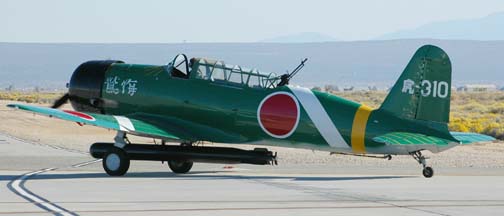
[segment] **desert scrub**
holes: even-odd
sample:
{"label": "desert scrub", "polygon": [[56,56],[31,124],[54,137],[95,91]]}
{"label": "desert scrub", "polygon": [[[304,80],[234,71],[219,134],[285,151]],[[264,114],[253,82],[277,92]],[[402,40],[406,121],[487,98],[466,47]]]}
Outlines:
{"label": "desert scrub", "polygon": [[58,98],[62,96],[65,93],[58,93],[46,92],[42,93],[28,92],[14,92],[0,91],[0,100],[7,100],[24,102],[31,103],[41,103],[45,104],[52,103]]}
{"label": "desert scrub", "polygon": [[449,123],[450,130],[456,131],[481,133],[489,135],[500,139],[504,139],[504,92],[487,92],[485,93],[455,93],[452,97],[451,108],[450,125]]}

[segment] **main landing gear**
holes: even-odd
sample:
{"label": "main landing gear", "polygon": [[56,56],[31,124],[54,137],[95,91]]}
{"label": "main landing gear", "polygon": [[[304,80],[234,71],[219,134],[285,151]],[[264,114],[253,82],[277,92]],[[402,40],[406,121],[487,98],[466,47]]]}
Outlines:
{"label": "main landing gear", "polygon": [[125,151],[123,149],[116,147],[111,147],[105,155],[102,161],[102,164],[104,169],[108,175],[113,176],[121,176],[125,174],[128,170],[130,165],[130,160],[127,155]]}
{"label": "main landing gear", "polygon": [[102,160],[102,164],[104,169],[108,175],[113,176],[120,176],[124,175],[128,171],[130,164],[130,160],[127,154],[123,149],[126,145],[128,141],[124,132],[119,131],[114,139],[115,142],[113,147],[109,148],[105,154]]}
{"label": "main landing gear", "polygon": [[[183,174],[188,173],[191,169],[193,165],[193,163],[192,161],[180,160],[168,160],[167,163],[169,167],[174,173],[179,174]],[[181,146],[186,146],[184,147],[192,146],[192,143],[188,143],[185,142],[181,143]],[[161,145],[165,146],[167,144],[166,143],[163,139]],[[164,161],[161,162],[164,163]]]}
{"label": "main landing gear", "polygon": [[180,161],[170,160],[172,161],[168,161],[168,165],[171,170],[175,173],[180,174],[188,173],[192,167],[193,166],[193,162],[189,161]]}
{"label": "main landing gear", "polygon": [[434,169],[429,166],[427,166],[426,161],[427,158],[426,157],[422,155],[421,151],[414,151],[416,152],[411,152],[410,154],[417,162],[423,166],[423,170],[422,172],[423,176],[427,178],[431,178],[434,174]]}
{"label": "main landing gear", "polygon": [[[119,131],[114,139],[115,142],[113,146],[108,149],[103,156],[102,160],[102,164],[105,171],[108,175],[113,176],[122,176],[126,174],[129,168],[130,164],[130,158],[124,148],[130,143],[126,136],[126,133]],[[193,161],[179,160],[169,160],[167,162],[170,169],[175,173],[179,174],[188,173],[191,169],[193,165]],[[181,146],[191,146],[191,143],[182,143]],[[163,146],[165,143],[163,140]]]}

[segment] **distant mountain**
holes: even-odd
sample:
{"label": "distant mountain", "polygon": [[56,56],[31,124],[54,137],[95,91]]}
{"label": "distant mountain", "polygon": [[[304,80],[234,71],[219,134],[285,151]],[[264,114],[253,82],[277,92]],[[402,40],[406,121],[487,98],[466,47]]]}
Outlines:
{"label": "distant mountain", "polygon": [[479,19],[447,21],[443,22],[437,22],[425,25],[415,29],[399,31],[397,32],[386,34],[376,39],[382,40],[393,39],[404,39],[421,38],[442,39],[465,40],[504,40],[504,12],[500,12]]}
{"label": "distant mountain", "polygon": [[303,33],[299,33],[290,35],[286,35],[267,39],[259,41],[260,42],[273,43],[304,43],[325,42],[331,42],[338,41],[337,39],[331,36],[319,33],[313,32],[301,32]]}
{"label": "distant mountain", "polygon": [[383,88],[393,84],[407,64],[416,49],[425,44],[433,44],[441,47],[448,53],[453,65],[453,76],[454,84],[476,83],[493,84],[500,86],[504,86],[504,41],[423,40],[407,40],[364,41],[348,42],[304,43],[207,43],[165,44],[48,44],[26,43],[0,43],[0,88],[4,88],[12,84],[17,88],[31,86],[64,88],[75,68],[84,61],[100,59],[113,59],[122,60],[128,63],[164,65],[171,61],[174,56],[179,53],[185,53],[190,57],[207,57],[224,60],[227,64],[237,64],[249,68],[257,68],[264,71],[274,72],[281,74],[288,70],[294,69],[303,57],[310,58],[304,69],[293,79],[291,83],[307,86],[333,84],[341,87],[374,85]]}

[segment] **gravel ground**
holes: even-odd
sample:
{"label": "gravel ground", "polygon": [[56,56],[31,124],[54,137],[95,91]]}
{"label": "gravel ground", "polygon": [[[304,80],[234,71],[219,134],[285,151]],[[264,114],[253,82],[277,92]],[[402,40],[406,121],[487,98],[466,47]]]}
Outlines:
{"label": "gravel ground", "polygon": [[[0,117],[3,121],[0,125],[0,132],[24,139],[36,143],[56,146],[81,151],[88,151],[90,144],[97,142],[112,142],[115,132],[108,130],[90,126],[80,126],[74,123],[61,120],[10,109],[4,106],[10,101],[0,101]],[[340,155],[331,155],[327,152],[315,151],[300,149],[294,149],[278,147],[267,147],[271,150],[278,152],[279,162],[281,164],[293,165],[310,164],[330,164],[343,167],[353,166],[358,167],[384,167],[384,166],[396,168],[418,166],[416,162],[409,156],[396,156],[390,161],[379,159]],[[436,154],[425,153],[430,157],[429,163],[434,166],[438,167],[453,168],[504,168],[504,142],[495,142],[491,143],[483,143],[456,147],[444,152]],[[149,143],[153,143],[152,139],[137,137],[130,137],[131,142]],[[237,146],[233,146],[248,149],[254,148],[256,146],[245,145]],[[208,145],[217,146],[217,144],[205,144]],[[71,109],[67,104],[67,109]]]}

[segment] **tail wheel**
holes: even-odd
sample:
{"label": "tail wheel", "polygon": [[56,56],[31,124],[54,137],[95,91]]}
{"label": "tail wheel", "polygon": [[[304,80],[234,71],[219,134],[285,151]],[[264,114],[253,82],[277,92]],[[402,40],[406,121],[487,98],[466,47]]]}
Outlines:
{"label": "tail wheel", "polygon": [[121,176],[125,174],[128,170],[130,165],[130,161],[129,158],[124,150],[116,147],[112,147],[114,148],[110,148],[103,158],[102,163],[104,169],[108,175],[113,176]]}
{"label": "tail wheel", "polygon": [[427,167],[426,159],[427,159],[426,157],[422,155],[421,151],[420,150],[418,151],[410,152],[410,155],[419,163],[423,166],[423,168],[422,172],[423,176],[427,178],[431,178],[434,174],[434,169],[428,166]]}
{"label": "tail wheel", "polygon": [[170,160],[172,161],[168,161],[168,165],[173,172],[178,174],[182,174],[186,173],[190,171],[193,165],[193,162],[191,161],[180,161]]}
{"label": "tail wheel", "polygon": [[434,174],[434,172],[433,168],[432,168],[428,166],[424,168],[422,174],[423,172],[423,176],[427,178],[431,178]]}

